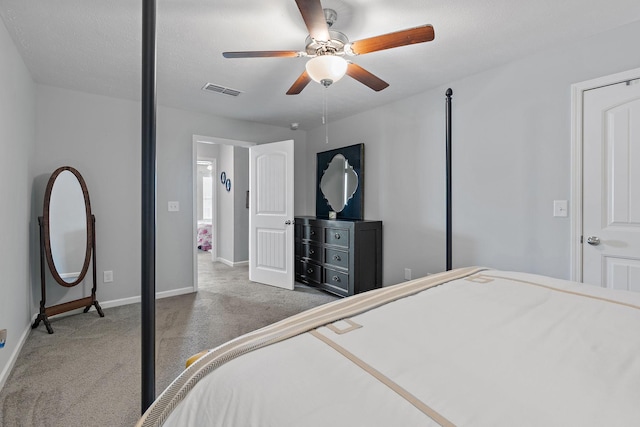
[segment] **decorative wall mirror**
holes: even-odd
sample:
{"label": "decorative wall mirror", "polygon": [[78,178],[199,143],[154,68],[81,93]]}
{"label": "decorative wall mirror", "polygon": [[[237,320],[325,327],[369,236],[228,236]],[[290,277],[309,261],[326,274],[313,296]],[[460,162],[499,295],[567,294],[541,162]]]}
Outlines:
{"label": "decorative wall mirror", "polygon": [[[105,316],[96,298],[95,230],[95,218],[91,211],[90,199],[85,181],[77,170],[67,165],[54,171],[49,180],[45,191],[43,216],[39,217],[40,237],[41,299],[39,313],[31,328],[36,328],[42,320],[49,334],[54,332],[47,317],[83,307],[85,314],[94,305],[101,318]],[[51,275],[57,284],[69,288],[84,282],[91,263],[93,284],[90,296],[48,307],[46,305],[46,279],[45,260]]]}
{"label": "decorative wall mirror", "polygon": [[318,153],[317,160],[316,216],[321,218],[331,217],[330,213],[334,212],[335,218],[344,219],[362,220],[364,217],[363,213],[364,177],[364,143]]}

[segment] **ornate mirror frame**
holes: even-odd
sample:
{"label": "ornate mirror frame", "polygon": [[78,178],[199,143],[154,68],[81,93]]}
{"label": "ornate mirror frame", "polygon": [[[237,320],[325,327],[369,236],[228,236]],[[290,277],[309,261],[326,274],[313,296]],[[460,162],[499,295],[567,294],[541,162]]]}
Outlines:
{"label": "ornate mirror frame", "polygon": [[335,156],[342,155],[346,160],[351,168],[357,175],[357,186],[355,191],[341,211],[335,213],[335,219],[364,220],[364,143],[353,145],[327,151],[317,153],[316,205],[316,217],[321,218],[330,218],[330,212],[336,212],[329,204],[321,189],[321,184],[323,175],[328,168]]}
{"label": "ornate mirror frame", "polygon": [[[38,217],[40,232],[40,259],[41,291],[40,312],[31,327],[35,329],[42,320],[49,334],[54,333],[48,318],[54,315],[84,307],[84,313],[88,312],[93,305],[101,317],[105,316],[96,298],[96,274],[95,251],[95,217],[91,212],[91,208],[88,190],[82,175],[75,169],[69,166],[64,166],[55,170],[50,177],[45,190],[43,216]],[[75,280],[69,282],[65,281],[58,270],[55,262],[51,245],[51,199],[55,184],[61,174],[66,171],[72,173],[78,181],[82,194],[84,204],[86,239],[84,246],[84,258],[81,270]],[[50,272],[57,284],[66,287],[74,287],[85,280],[89,269],[89,264],[93,264],[92,273],[93,286],[90,296],[52,306],[46,307],[46,279],[45,260]]]}

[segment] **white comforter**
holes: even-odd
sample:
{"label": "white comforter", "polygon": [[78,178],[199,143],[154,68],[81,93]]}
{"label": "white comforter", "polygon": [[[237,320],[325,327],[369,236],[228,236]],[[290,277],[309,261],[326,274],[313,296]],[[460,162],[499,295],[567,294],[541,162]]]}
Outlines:
{"label": "white comforter", "polygon": [[344,299],[297,316],[216,349],[193,365],[173,384],[143,418],[144,425],[187,426],[492,426],[640,426],[640,295],[607,290],[534,275],[475,269],[461,269]]}

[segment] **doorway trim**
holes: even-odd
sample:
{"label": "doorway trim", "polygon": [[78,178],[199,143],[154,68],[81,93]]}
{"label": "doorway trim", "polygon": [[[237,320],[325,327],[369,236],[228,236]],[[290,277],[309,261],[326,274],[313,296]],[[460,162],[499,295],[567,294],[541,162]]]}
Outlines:
{"label": "doorway trim", "polygon": [[630,70],[573,84],[571,88],[571,210],[571,231],[570,235],[571,241],[570,246],[571,252],[570,256],[571,262],[570,279],[575,281],[582,282],[582,244],[581,240],[583,224],[583,98],[586,91],[623,82],[640,78],[640,68]]}
{"label": "doorway trim", "polygon": [[[199,135],[192,135],[192,202],[192,239],[193,261],[192,266],[193,274],[193,289],[196,293],[198,289],[198,281],[197,224],[197,161],[198,157],[197,153],[198,143],[228,145],[246,147],[257,145],[257,143],[224,138]],[[214,205],[217,210],[217,191],[214,190]],[[215,228],[217,229],[218,218],[217,211],[213,215],[216,223]],[[217,254],[217,247],[214,252]],[[217,158],[216,165],[217,167]]]}

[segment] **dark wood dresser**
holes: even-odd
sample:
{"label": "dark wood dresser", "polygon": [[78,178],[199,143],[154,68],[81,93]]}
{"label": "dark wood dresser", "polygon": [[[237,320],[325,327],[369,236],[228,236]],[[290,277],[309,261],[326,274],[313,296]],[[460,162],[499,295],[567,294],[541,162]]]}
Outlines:
{"label": "dark wood dresser", "polygon": [[310,217],[295,217],[295,239],[296,281],[309,285],[340,296],[347,296],[382,287],[382,222],[363,220],[333,220]]}

